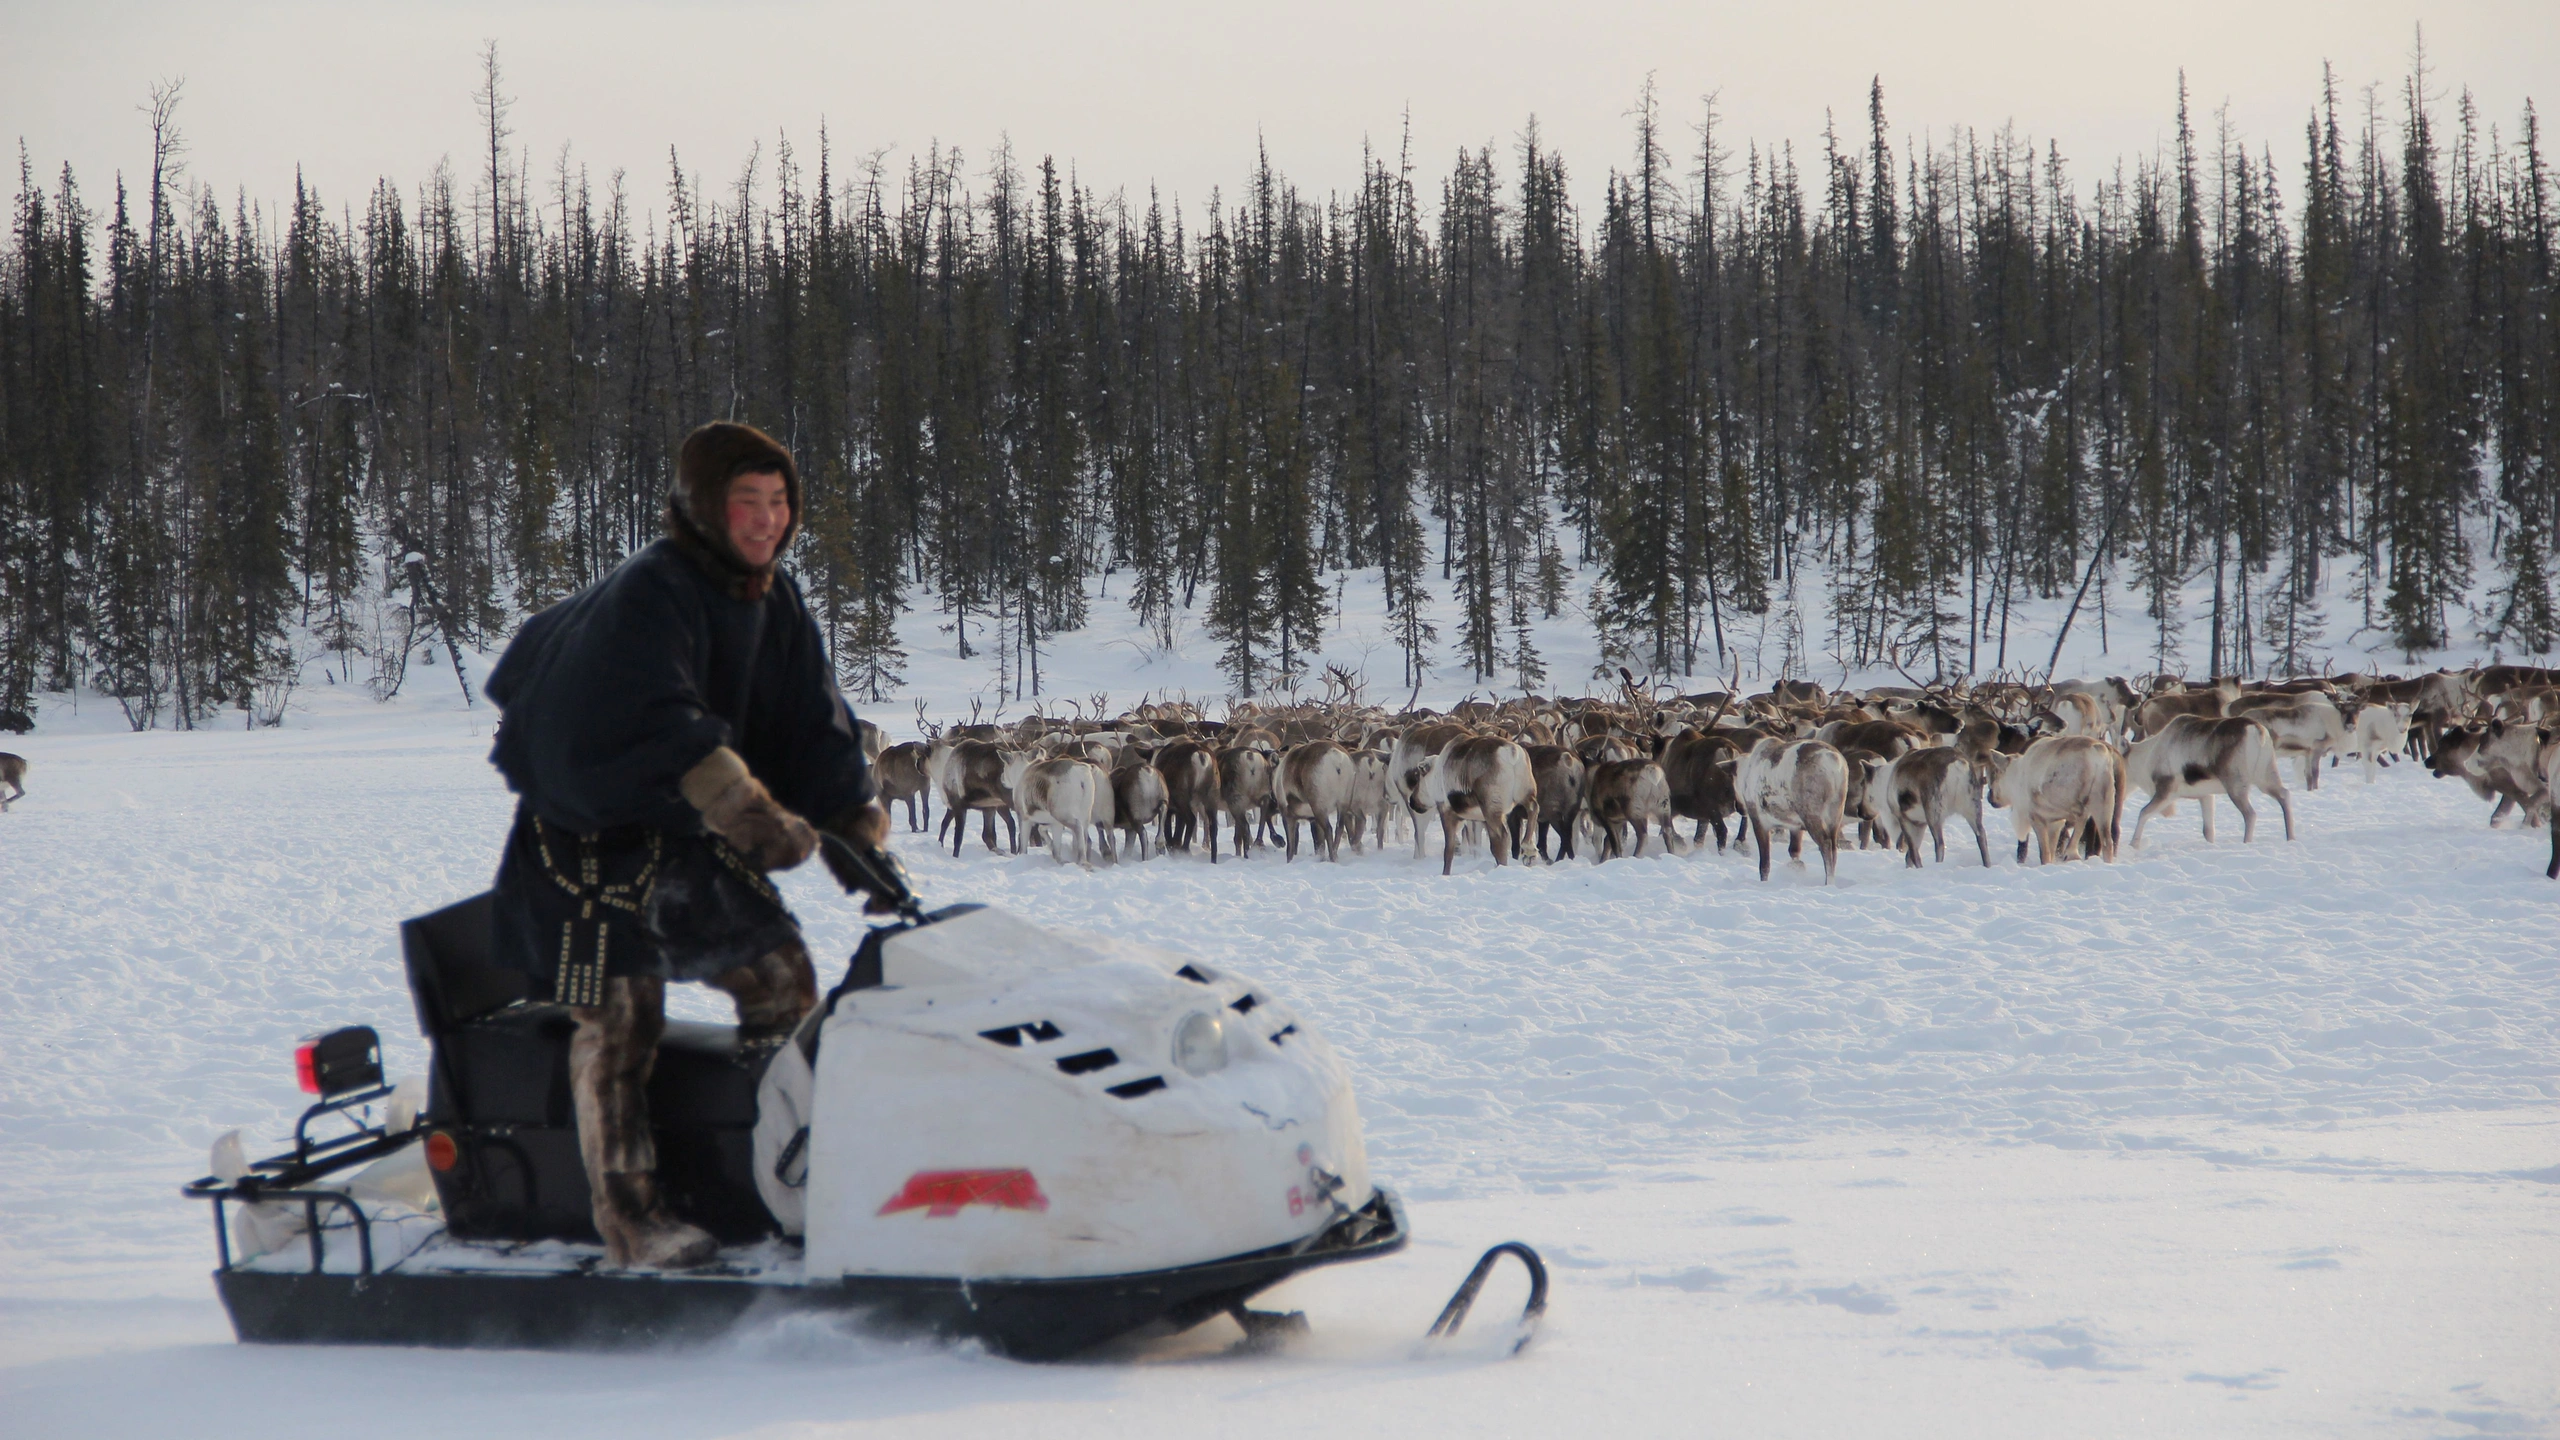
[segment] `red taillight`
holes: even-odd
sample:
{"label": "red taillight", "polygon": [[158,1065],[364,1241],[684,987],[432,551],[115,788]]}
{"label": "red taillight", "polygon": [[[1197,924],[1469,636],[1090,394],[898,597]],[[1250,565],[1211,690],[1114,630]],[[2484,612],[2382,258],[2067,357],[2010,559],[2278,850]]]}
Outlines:
{"label": "red taillight", "polygon": [[450,1132],[437,1131],[429,1134],[424,1144],[426,1161],[431,1169],[438,1172],[447,1172],[454,1168],[458,1160],[458,1147]]}
{"label": "red taillight", "polygon": [[316,1043],[306,1041],[295,1049],[295,1065],[297,1081],[300,1089],[305,1093],[316,1095],[322,1093],[316,1065]]}

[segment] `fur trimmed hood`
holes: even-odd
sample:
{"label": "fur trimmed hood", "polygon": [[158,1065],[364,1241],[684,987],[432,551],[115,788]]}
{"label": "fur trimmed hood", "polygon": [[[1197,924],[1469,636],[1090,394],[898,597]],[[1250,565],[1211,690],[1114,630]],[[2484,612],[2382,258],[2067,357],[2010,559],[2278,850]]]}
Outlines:
{"label": "fur trimmed hood", "polygon": [[[696,562],[723,580],[735,598],[757,602],[771,589],[775,567],[797,532],[804,507],[801,482],[790,451],[759,429],[743,424],[721,421],[702,425],[686,437],[678,453],[675,481],[668,495],[664,524],[667,535]],[[726,524],[728,484],[739,475],[778,471],[783,477],[792,518],[776,546],[774,560],[762,566],[749,566],[730,541]]]}

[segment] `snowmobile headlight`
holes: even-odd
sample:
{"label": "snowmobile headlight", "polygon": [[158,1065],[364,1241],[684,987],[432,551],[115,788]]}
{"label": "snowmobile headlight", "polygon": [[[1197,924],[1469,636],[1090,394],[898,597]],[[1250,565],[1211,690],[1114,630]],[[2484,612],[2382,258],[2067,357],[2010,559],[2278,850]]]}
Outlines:
{"label": "snowmobile headlight", "polygon": [[1175,1029],[1172,1057],[1175,1065],[1194,1077],[1205,1076],[1223,1068],[1229,1059],[1224,1027],[1221,1017],[1213,1012],[1202,1011],[1188,1014]]}

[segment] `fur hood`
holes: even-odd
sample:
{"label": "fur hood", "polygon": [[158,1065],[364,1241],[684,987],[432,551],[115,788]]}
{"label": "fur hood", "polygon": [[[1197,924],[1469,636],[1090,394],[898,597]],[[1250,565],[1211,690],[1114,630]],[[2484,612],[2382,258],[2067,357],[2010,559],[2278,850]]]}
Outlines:
{"label": "fur hood", "polygon": [[[695,429],[680,446],[674,483],[669,493],[664,521],[665,532],[690,558],[720,579],[735,598],[759,602],[771,587],[776,563],[796,535],[804,510],[800,478],[790,452],[756,427],[730,422],[712,422]],[[737,475],[778,471],[784,478],[792,518],[776,546],[774,560],[762,566],[749,566],[729,538],[725,519],[728,486]]]}

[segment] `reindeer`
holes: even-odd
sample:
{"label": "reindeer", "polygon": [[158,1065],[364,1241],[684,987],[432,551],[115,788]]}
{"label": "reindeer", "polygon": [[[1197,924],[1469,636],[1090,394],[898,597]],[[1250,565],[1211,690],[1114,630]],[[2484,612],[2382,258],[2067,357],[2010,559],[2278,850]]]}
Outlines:
{"label": "reindeer", "polygon": [[[1676,855],[1686,851],[1674,828],[1669,784],[1662,767],[1649,759],[1607,762],[1590,773],[1587,801],[1592,821],[1602,840],[1595,864],[1622,854],[1642,855],[1648,823],[1658,827],[1666,848]],[[1631,851],[1621,833],[1631,827],[1634,837]]]}
{"label": "reindeer", "polygon": [[1946,863],[1945,820],[1951,814],[1964,819],[1974,833],[1983,867],[1990,868],[1982,808],[1985,775],[1947,746],[1912,750],[1890,762],[1873,783],[1871,805],[1885,829],[1887,838],[1901,844],[1908,868],[1921,869],[1919,838],[1923,829],[1933,838],[1936,863]]}
{"label": "reindeer", "polygon": [[1929,740],[1931,732],[1918,725],[1895,720],[1861,722],[1853,721],[1835,721],[1820,726],[1813,736],[1845,752],[1853,748],[1866,749],[1890,760]]}
{"label": "reindeer", "polygon": [[1556,860],[1575,858],[1576,823],[1583,807],[1588,770],[1580,758],[1571,750],[1551,745],[1533,745],[1526,747],[1539,800],[1535,829],[1539,859],[1551,863],[1547,847],[1548,833],[1552,828],[1560,838]]}
{"label": "reindeer", "polygon": [[1205,820],[1213,848],[1215,844],[1217,796],[1217,768],[1213,752],[1197,741],[1177,738],[1159,751],[1155,763],[1167,792],[1162,818],[1161,844],[1168,850],[1189,851]]}
{"label": "reindeer", "polygon": [[1734,787],[1735,739],[1717,728],[1740,689],[1739,661],[1725,692],[1713,695],[1713,708],[1700,725],[1667,738],[1657,749],[1668,787],[1673,814],[1693,821],[1692,848],[1702,843],[1711,825],[1720,855],[1727,845],[1725,821],[1741,809]]}
{"label": "reindeer", "polygon": [[[873,765],[881,800],[885,806],[905,803],[910,832],[924,829],[922,821],[931,819],[930,791],[934,788],[928,770],[929,747],[922,742],[908,741],[885,748]],[[922,815],[919,819],[919,802],[922,802]]]}
{"label": "reindeer", "polygon": [[[1255,745],[1233,745],[1216,753],[1216,811],[1222,811],[1231,819],[1233,847],[1238,858],[1249,858],[1255,826],[1263,807],[1270,801],[1274,761],[1272,751]],[[1212,863],[1217,863],[1217,828],[1214,811],[1207,819]]]}
{"label": "reindeer", "polygon": [[1800,857],[1803,836],[1810,832],[1824,860],[1824,884],[1834,883],[1844,807],[1849,780],[1848,764],[1837,749],[1818,740],[1763,739],[1738,763],[1735,788],[1757,844],[1760,877],[1765,883],[1769,874],[1773,836],[1782,833],[1788,837],[1790,858]]}
{"label": "reindeer", "polygon": [[2495,828],[2511,811],[2521,808],[2527,825],[2542,820],[2551,808],[2552,796],[2543,779],[2542,752],[2548,748],[2551,733],[2493,718],[2485,723],[2445,730],[2435,747],[2432,773],[2441,778],[2461,778],[2482,799],[2498,800],[2488,822]]}
{"label": "reindeer", "polygon": [[1168,789],[1161,772],[1133,747],[1124,748],[1122,761],[1109,772],[1117,826],[1137,846],[1140,860],[1149,858],[1146,826],[1160,824],[1167,811]]}
{"label": "reindeer", "polygon": [[1573,745],[1573,752],[1587,769],[1604,763],[1638,758],[1641,748],[1629,739],[1610,733],[1602,732],[1587,734]]}
{"label": "reindeer", "polygon": [[1843,801],[1843,825],[1854,819],[1858,824],[1857,848],[1863,852],[1872,844],[1896,845],[1899,832],[1886,817],[1879,782],[1896,757],[1860,746],[1841,747],[1842,758],[1847,762],[1849,782]]}
{"label": "reindeer", "polygon": [[1021,819],[1037,844],[1041,827],[1046,826],[1053,861],[1064,864],[1070,836],[1079,866],[1092,868],[1092,831],[1096,825],[1109,829],[1113,818],[1111,783],[1101,767],[1081,757],[1057,757],[1033,762],[1026,754],[1016,754],[1007,762],[1006,779],[1017,797]]}
{"label": "reindeer", "polygon": [[1391,755],[1385,750],[1362,748],[1350,753],[1354,769],[1353,802],[1354,822],[1350,828],[1349,838],[1356,853],[1364,853],[1364,836],[1374,824],[1376,840],[1382,852],[1388,841],[1388,820],[1393,808],[1390,775]]}
{"label": "reindeer", "polygon": [[1338,862],[1341,831],[1353,825],[1355,769],[1351,756],[1340,744],[1328,739],[1300,744],[1283,753],[1271,786],[1280,812],[1287,860],[1293,861],[1298,849],[1298,821],[1306,820],[1313,848],[1322,859]]}
{"label": "reindeer", "polygon": [[2256,719],[2267,727],[2280,755],[2299,755],[2306,789],[2319,789],[2320,763],[2323,757],[2345,748],[2350,739],[2347,723],[2338,706],[2324,693],[2300,692],[2291,694],[2262,694],[2245,696],[2229,713]]}
{"label": "reindeer", "polygon": [[2198,796],[2204,835],[2208,842],[2215,840],[2212,795],[2225,794],[2244,818],[2244,844],[2254,838],[2255,813],[2247,797],[2253,787],[2274,798],[2283,814],[2287,841],[2296,838],[2290,798],[2276,769],[2276,743],[2263,722],[2242,716],[2215,719],[2179,714],[2135,745],[2125,760],[2132,782],[2151,794],[2138,816],[2132,844],[2138,849],[2147,818],[2181,796]]}
{"label": "reindeer", "polygon": [[14,801],[23,797],[26,792],[23,781],[29,767],[27,762],[22,756],[0,751],[0,785],[7,785],[11,793],[0,797],[0,812],[5,812]]}
{"label": "reindeer", "polygon": [[1465,726],[1448,722],[1430,722],[1409,727],[1392,745],[1389,772],[1398,798],[1415,818],[1413,852],[1415,860],[1423,859],[1423,830],[1419,817],[1431,813],[1436,806],[1423,800],[1418,789],[1420,782],[1444,747],[1471,734]]}
{"label": "reindeer", "polygon": [[1693,821],[1692,846],[1704,843],[1711,827],[1718,853],[1723,853],[1728,843],[1726,824],[1728,817],[1737,817],[1742,808],[1735,789],[1733,768],[1737,755],[1734,741],[1725,733],[1695,732],[1673,737],[1663,747],[1659,761],[1665,773],[1674,815]]}
{"label": "reindeer", "polygon": [[2187,716],[2216,720],[2225,717],[2241,696],[2237,681],[2224,676],[2217,680],[2212,688],[2203,690],[2182,689],[2155,694],[2136,709],[2129,733],[2147,737],[2158,733],[2176,717]]}
{"label": "reindeer", "polygon": [[2097,681],[2079,680],[2064,681],[2049,687],[2054,696],[2078,694],[2089,696],[2097,708],[2098,729],[2092,732],[2121,745],[2128,719],[2138,700],[2128,680],[2111,676]]}
{"label": "reindeer", "polygon": [[2106,736],[2109,732],[2108,716],[2098,696],[2085,692],[2056,690],[2035,713],[2036,728],[2046,733],[2070,736]]}
{"label": "reindeer", "polygon": [[2117,855],[2126,772],[2124,757],[2103,742],[2087,736],[2041,738],[2018,756],[1995,755],[1991,761],[1990,803],[2013,811],[2017,862],[2025,865],[2030,838],[2036,843],[2038,864],[2079,858],[2085,853],[2096,853],[2111,864]]}
{"label": "reindeer", "polygon": [[965,835],[965,815],[972,810],[983,812],[982,841],[989,852],[996,850],[995,823],[998,812],[1004,814],[1012,854],[1021,852],[1021,836],[1007,774],[1014,756],[988,740],[963,739],[953,744],[943,758],[939,776],[946,809],[944,824],[950,827],[955,858],[960,854]]}
{"label": "reindeer", "polygon": [[2374,783],[2378,770],[2396,759],[2407,740],[2412,707],[2408,702],[2376,703],[2368,701],[2357,706],[2350,720],[2349,752],[2359,758],[2365,784]]}
{"label": "reindeer", "polygon": [[1450,741],[1430,762],[1409,776],[1410,807],[1416,815],[1436,811],[1443,831],[1444,876],[1452,874],[1460,822],[1472,821],[1485,825],[1496,866],[1507,866],[1512,848],[1515,812],[1524,820],[1538,801],[1528,752],[1515,742],[1498,737],[1467,735]]}

